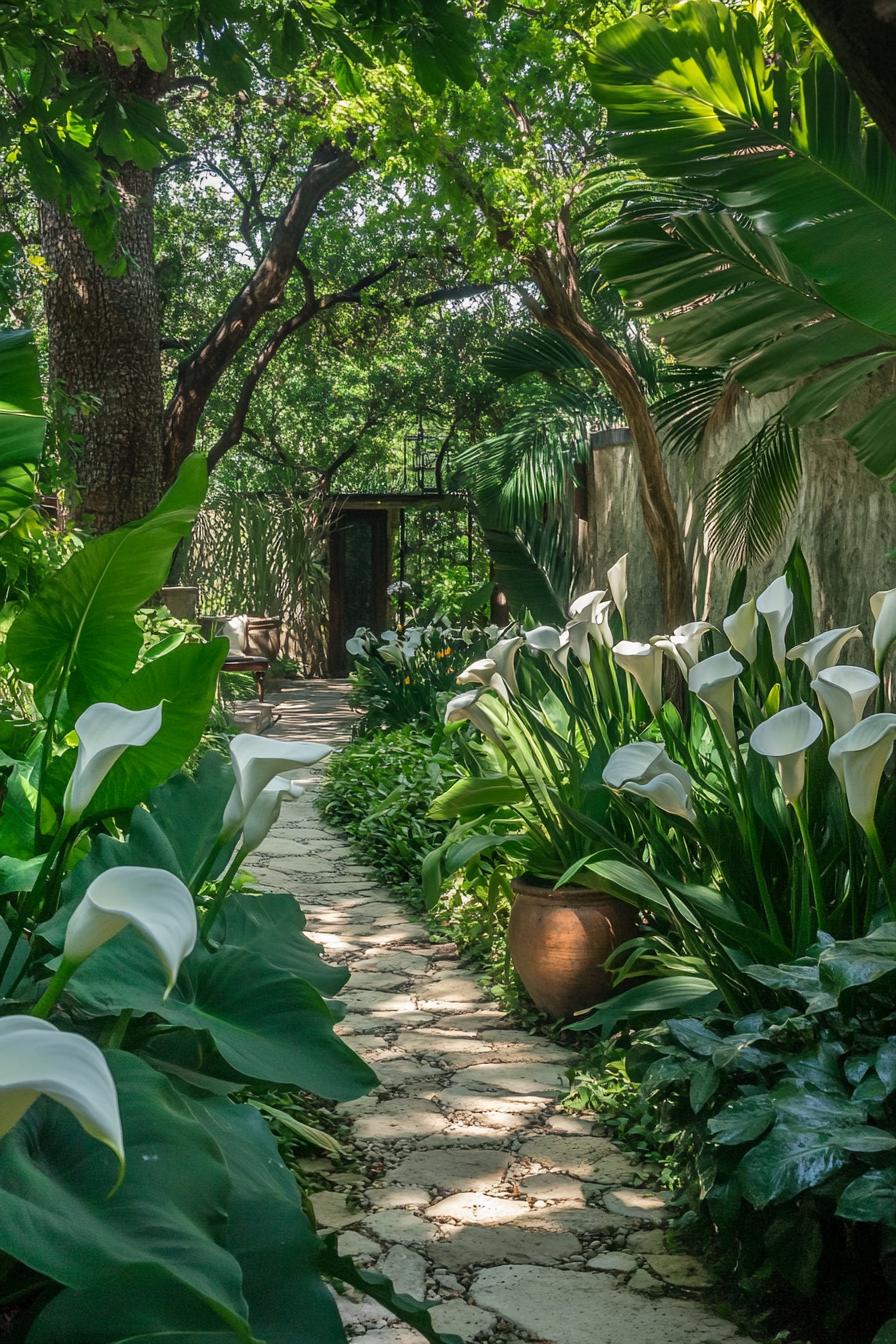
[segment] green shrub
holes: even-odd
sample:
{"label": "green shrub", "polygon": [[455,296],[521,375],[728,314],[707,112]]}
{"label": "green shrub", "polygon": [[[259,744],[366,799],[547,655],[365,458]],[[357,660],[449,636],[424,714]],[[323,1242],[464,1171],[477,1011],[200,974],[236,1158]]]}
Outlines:
{"label": "green shrub", "polygon": [[359,629],[346,646],[353,659],[349,703],[365,715],[355,729],[355,735],[416,723],[433,729],[441,722],[445,704],[456,688],[456,677],[470,662],[482,656],[496,631],[486,632],[474,627],[456,629],[440,621],[425,627],[409,626],[400,631],[388,630],[377,636],[372,630]]}
{"label": "green shrub", "polygon": [[751,968],[751,973],[781,1005],[737,1019],[727,1015],[672,1020],[640,1037],[626,1055],[628,1074],[640,1084],[640,1104],[662,1135],[674,1142],[676,1166],[695,1207],[703,1203],[737,1272],[785,1301],[798,1299],[801,1322],[811,1316],[818,1339],[868,1341],[896,1309],[896,1044],[896,924],[889,923],[861,939],[841,943],[828,938],[793,966]]}
{"label": "green shrub", "polygon": [[332,757],[321,793],[321,807],[326,818],[358,840],[368,861],[382,881],[417,905],[421,905],[420,871],[423,856],[444,838],[445,826],[426,817],[433,799],[453,778],[454,764],[441,730],[430,733],[410,725],[392,732],[377,732],[356,741]]}

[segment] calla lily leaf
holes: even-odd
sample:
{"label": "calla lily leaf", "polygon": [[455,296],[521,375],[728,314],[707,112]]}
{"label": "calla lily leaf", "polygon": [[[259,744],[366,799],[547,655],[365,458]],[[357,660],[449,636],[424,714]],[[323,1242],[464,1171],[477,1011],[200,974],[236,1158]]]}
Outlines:
{"label": "calla lily leaf", "polygon": [[347,968],[326,963],[322,958],[320,945],[304,935],[305,917],[293,895],[282,893],[232,891],[223,905],[211,930],[213,943],[256,952],[270,965],[304,979],[323,995],[335,994],[350,977]]}
{"label": "calla lily leaf", "polygon": [[210,1034],[226,1063],[246,1077],[272,1083],[288,1083],[333,1100],[348,1100],[368,1092],[377,1080],[372,1070],[334,1033],[335,1017],[316,989],[295,975],[271,965],[258,953],[224,945],[212,954],[199,944],[184,963],[174,991],[164,1000],[153,953],[130,929],[98,950],[80,969],[69,985],[70,996],[86,1010],[106,1016],[130,1008],[138,1015],[153,1013],[175,1026]]}
{"label": "calla lily leaf", "polygon": [[249,1340],[240,1266],[223,1243],[231,1181],[216,1142],[190,1112],[184,1099],[162,1075],[132,1054],[112,1050],[105,1055],[118,1092],[125,1146],[125,1175],[119,1188],[110,1196],[116,1169],[115,1157],[87,1136],[68,1112],[42,1098],[0,1143],[0,1249],[67,1288],[90,1288],[114,1274],[140,1266],[160,1268],[212,1306],[240,1340]]}

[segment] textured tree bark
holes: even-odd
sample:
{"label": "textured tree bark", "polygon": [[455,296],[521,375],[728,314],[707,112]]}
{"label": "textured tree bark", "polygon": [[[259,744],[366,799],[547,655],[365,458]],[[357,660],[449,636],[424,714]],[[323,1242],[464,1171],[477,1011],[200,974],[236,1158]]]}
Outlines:
{"label": "textured tree bark", "polygon": [[635,445],[639,466],[639,500],[646,530],[656,563],[665,620],[669,630],[693,618],[693,603],[681,529],[664,464],[658,435],[638,376],[625,353],[614,346],[585,318],[578,296],[574,258],[571,251],[561,263],[539,248],[525,258],[529,271],[539,288],[543,303],[527,305],[540,324],[560,334],[598,370],[622,410]]}
{"label": "textured tree bark", "polygon": [[53,277],[43,290],[48,329],[50,382],[74,402],[71,432],[76,437],[77,476],[81,489],[81,502],[75,501],[75,516],[91,519],[97,531],[106,531],[144,514],[156,504],[162,491],[162,389],[158,298],[153,253],[153,179],[150,173],[128,164],[119,171],[118,186],[121,201],[120,240],[130,259],[124,275],[112,277],[98,265],[73,223],[51,204],[40,203],[40,222],[43,252]]}
{"label": "textured tree bark", "polygon": [[893,149],[896,150],[896,3],[892,0],[802,0],[802,6],[827,42],[845,74]]}

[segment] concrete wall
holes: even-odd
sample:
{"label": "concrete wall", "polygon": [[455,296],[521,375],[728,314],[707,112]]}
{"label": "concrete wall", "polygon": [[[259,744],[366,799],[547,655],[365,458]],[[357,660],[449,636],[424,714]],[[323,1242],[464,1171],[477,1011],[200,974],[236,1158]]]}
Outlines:
{"label": "concrete wall", "polygon": [[[854,453],[839,435],[887,392],[896,389],[896,370],[879,376],[828,419],[801,431],[803,473],[798,502],[780,545],[768,559],[750,570],[748,593],[758,592],[779,573],[795,540],[799,538],[812,574],[818,629],[857,623],[870,630],[869,596],[877,590],[896,586],[896,563],[887,557],[896,547],[896,494],[857,462]],[[653,557],[644,531],[637,495],[637,464],[631,447],[613,447],[594,451],[588,493],[590,586],[603,586],[606,569],[622,552],[629,551],[630,626],[633,636],[644,638],[663,629]],[[724,613],[733,572],[710,549],[699,504],[702,490],[783,399],[744,399],[733,419],[704,445],[691,463],[669,459],[670,475],[679,509],[693,581],[695,615],[718,621]]]}

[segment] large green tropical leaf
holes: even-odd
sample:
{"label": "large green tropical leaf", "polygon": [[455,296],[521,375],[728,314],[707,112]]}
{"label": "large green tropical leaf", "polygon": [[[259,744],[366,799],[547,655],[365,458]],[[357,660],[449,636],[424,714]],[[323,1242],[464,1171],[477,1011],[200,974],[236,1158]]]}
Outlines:
{"label": "large green tropical leaf", "polygon": [[595,92],[607,111],[609,128],[619,139],[620,156],[639,165],[648,175],[684,177],[709,189],[725,206],[748,215],[835,309],[882,332],[896,333],[896,290],[880,283],[880,258],[896,254],[896,158],[875,126],[867,124],[861,105],[843,75],[821,54],[794,77],[790,91],[766,56],[758,24],[751,13],[707,0],[691,0],[660,20],[641,14],[601,33],[591,69]]}
{"label": "large green tropical leaf", "polygon": [[[804,70],[782,71],[779,61],[767,60],[753,15],[706,0],[690,0],[660,22],[645,14],[629,19],[600,35],[592,68],[595,90],[606,107],[616,152],[652,178],[677,179],[710,194],[726,208],[720,212],[672,208],[665,214],[637,205],[604,234],[606,274],[646,316],[670,315],[654,330],[677,356],[692,364],[728,364],[733,377],[757,394],[787,387],[830,367],[815,392],[811,385],[787,416],[793,426],[828,412],[896,351],[896,290],[879,279],[896,244],[896,156],[867,119],[842,74],[820,54]],[[896,470],[896,398],[887,398],[847,435],[864,463],[882,475]]]}
{"label": "large green tropical leaf", "polygon": [[133,1055],[112,1051],[106,1055],[117,1084],[125,1145],[126,1167],[122,1184],[113,1194],[118,1166],[113,1154],[85,1133],[67,1109],[40,1098],[0,1144],[0,1249],[57,1282],[75,1289],[91,1288],[116,1273],[138,1266],[154,1268],[208,1305],[242,1339],[249,1341],[240,1267],[225,1245],[226,1212],[232,1185],[218,1145],[168,1080]]}
{"label": "large green tropical leaf", "polygon": [[84,1009],[107,1016],[130,1008],[137,1016],[152,1013],[174,1026],[196,1032],[208,1032],[226,1063],[245,1077],[276,1084],[291,1084],[332,1100],[347,1100],[368,1092],[376,1083],[375,1073],[334,1033],[335,1018],[316,989],[296,975],[269,964],[261,953],[225,945],[212,954],[199,945],[184,962],[176,986],[168,998],[163,1000],[164,983],[156,958],[146,943],[126,930],[93,954],[71,981],[71,994]]}
{"label": "large green tropical leaf", "polygon": [[145,746],[128,748],[118,760],[96,793],[90,805],[90,815],[132,808],[179,769],[197,747],[208,722],[208,715],[215,698],[220,668],[229,648],[226,639],[217,639],[210,642],[183,644],[164,657],[146,664],[114,692],[115,702],[129,709],[145,709],[162,703],[162,727]]}
{"label": "large green tropical leaf", "polygon": [[38,362],[33,336],[30,330],[6,331],[0,331],[0,527],[9,527],[33,501],[35,488],[35,475],[42,448],[45,427]]}
{"label": "large green tropical leaf", "polygon": [[485,527],[484,534],[493,566],[493,575],[496,586],[506,594],[510,611],[517,618],[522,620],[527,612],[539,623],[562,625],[567,617],[565,609],[569,596],[569,578],[561,589],[539,556],[536,549],[519,534]]}
{"label": "large green tropical leaf", "polygon": [[69,679],[71,701],[82,704],[110,698],[133,669],[143,638],[133,614],[165,581],[176,545],[188,534],[208,488],[205,458],[196,453],[186,460],[174,485],[148,517],[90,541],[44,583],[13,624],[6,643],[6,655],[25,681],[32,683],[40,697]]}

